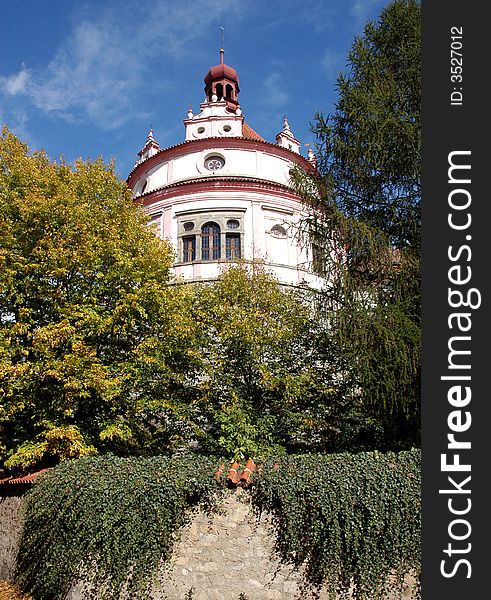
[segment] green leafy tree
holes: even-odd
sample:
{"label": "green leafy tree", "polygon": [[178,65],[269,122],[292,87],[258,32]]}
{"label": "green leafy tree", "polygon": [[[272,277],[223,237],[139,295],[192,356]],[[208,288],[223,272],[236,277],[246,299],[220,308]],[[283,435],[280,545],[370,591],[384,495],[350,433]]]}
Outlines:
{"label": "green leafy tree", "polygon": [[413,0],[395,0],[383,10],[377,23],[368,22],[362,36],[356,38],[348,58],[349,73],[338,78],[339,99],[334,113],[326,117],[317,114],[313,128],[318,137],[318,174],[311,176],[294,173],[294,183],[312,212],[306,224],[329,283],[324,292],[321,304],[331,324],[331,332],[343,371],[351,377],[354,391],[352,444],[364,446],[362,438],[375,447],[396,448],[419,443],[420,299],[420,81],[421,48],[420,3]]}
{"label": "green leafy tree", "polygon": [[206,447],[238,459],[251,456],[257,459],[269,454],[305,446],[332,447],[342,411],[336,400],[340,384],[335,365],[326,347],[321,325],[316,320],[308,293],[284,288],[258,264],[232,266],[212,284],[197,288],[195,313],[200,320],[202,363],[202,377],[200,383],[200,411],[205,424],[203,440]]}
{"label": "green leafy tree", "polygon": [[193,362],[189,354],[192,324],[185,316],[186,294],[170,284],[171,249],[148,229],[143,213],[134,207],[129,190],[102,161],[89,162],[77,161],[74,167],[50,161],[43,152],[32,152],[5,128],[0,139],[0,446],[7,467],[25,466],[52,459],[76,457],[106,449],[135,452],[145,451],[153,432],[158,434],[152,440],[163,448],[177,444],[183,432],[178,423],[182,416],[180,400],[188,393]]}
{"label": "green leafy tree", "polygon": [[326,118],[318,113],[313,127],[319,141],[319,168],[329,187],[331,196],[343,213],[375,227],[388,234],[397,247],[410,246],[414,249],[419,248],[420,240],[421,156],[421,8],[418,0],[394,0],[383,10],[377,23],[367,22],[362,36],[356,37],[348,58],[349,73],[338,76],[339,97],[335,112]]}

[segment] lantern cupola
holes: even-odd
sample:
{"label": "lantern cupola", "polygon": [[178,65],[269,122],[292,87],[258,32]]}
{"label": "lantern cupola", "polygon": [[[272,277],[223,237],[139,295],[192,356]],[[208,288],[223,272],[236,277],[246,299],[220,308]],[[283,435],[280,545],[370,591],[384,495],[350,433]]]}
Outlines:
{"label": "lantern cupola", "polygon": [[227,108],[233,112],[238,108],[239,80],[235,69],[224,63],[224,49],[220,48],[220,63],[210,68],[204,79],[206,98],[208,102],[225,101],[227,104]]}

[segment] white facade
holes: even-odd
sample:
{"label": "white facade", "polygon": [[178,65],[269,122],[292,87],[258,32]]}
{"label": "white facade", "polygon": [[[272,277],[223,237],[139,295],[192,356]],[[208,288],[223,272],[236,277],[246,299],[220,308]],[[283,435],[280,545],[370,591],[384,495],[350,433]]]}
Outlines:
{"label": "white facade", "polygon": [[246,124],[238,101],[239,83],[235,70],[224,64],[221,50],[221,63],[210,69],[205,79],[207,97],[195,116],[190,108],[185,121],[185,142],[166,149],[160,149],[151,132],[127,181],[136,199],[140,200],[158,234],[172,243],[176,253],[174,268],[175,274],[187,280],[207,280],[215,278],[230,264],[239,260],[259,260],[284,284],[320,286],[323,282],[312,270],[312,252],[306,240],[300,239],[300,221],[305,215],[300,199],[290,188],[290,170],[295,165],[312,170],[312,162],[300,156],[300,142],[295,139],[285,117],[282,131],[276,137],[276,144],[266,142]]}

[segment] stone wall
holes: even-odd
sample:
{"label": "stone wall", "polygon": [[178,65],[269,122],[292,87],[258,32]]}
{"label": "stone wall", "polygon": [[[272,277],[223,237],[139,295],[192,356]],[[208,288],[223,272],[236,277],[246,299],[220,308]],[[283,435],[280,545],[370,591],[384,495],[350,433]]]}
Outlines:
{"label": "stone wall", "polygon": [[22,497],[17,495],[8,495],[6,496],[0,496],[0,578],[8,581],[12,581],[15,568],[15,563],[22,529],[21,510]]}
{"label": "stone wall", "polygon": [[[149,596],[149,600],[239,600],[242,593],[247,600],[291,600],[307,597],[301,593],[301,576],[289,566],[282,565],[273,550],[274,542],[270,517],[264,513],[258,520],[249,501],[249,493],[239,488],[228,493],[218,513],[210,515],[198,511],[187,526],[182,530],[179,542],[175,546],[170,565],[162,565],[156,582]],[[98,592],[86,581],[79,582],[69,591],[66,600],[95,600]],[[126,600],[123,593],[121,600]]]}
{"label": "stone wall", "polygon": [[249,599],[286,600],[298,598],[301,591],[301,576],[289,566],[282,565],[274,551],[274,538],[269,515],[263,513],[258,520],[249,502],[249,494],[239,489],[227,496],[224,502],[222,514],[215,514],[210,517],[200,512],[184,531],[173,555],[168,579],[161,582],[161,589],[169,600],[182,600],[188,591],[193,589],[193,600],[238,600],[241,593]]}
{"label": "stone wall", "polygon": [[[302,589],[302,576],[290,565],[282,564],[274,551],[274,536],[270,516],[263,513],[258,520],[249,501],[249,493],[239,488],[228,492],[220,512],[210,515],[198,511],[181,533],[180,540],[176,544],[170,565],[162,565],[154,588],[148,596],[149,600],[264,600],[306,600],[310,597],[307,590]],[[21,526],[18,513],[21,502],[20,498],[0,498],[0,578],[10,579],[13,573],[14,562]],[[98,600],[97,592],[86,579],[75,584],[67,594],[66,600]],[[411,598],[409,586],[403,596],[404,600]],[[327,600],[327,593],[320,593],[320,600]],[[120,600],[126,600],[123,593]]]}

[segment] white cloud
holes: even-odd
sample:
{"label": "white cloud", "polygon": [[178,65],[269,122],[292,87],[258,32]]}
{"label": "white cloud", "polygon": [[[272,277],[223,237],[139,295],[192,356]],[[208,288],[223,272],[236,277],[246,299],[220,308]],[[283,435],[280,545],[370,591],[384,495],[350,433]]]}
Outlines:
{"label": "white cloud", "polygon": [[185,2],[178,0],[161,0],[139,6],[137,17],[128,18],[133,12],[128,10],[134,3],[117,1],[94,18],[81,22],[74,27],[45,68],[29,71],[23,66],[19,73],[9,78],[0,78],[0,93],[26,96],[38,110],[56,115],[68,121],[89,121],[104,129],[116,129],[129,120],[145,113],[147,108],[141,101],[154,84],[147,60],[157,58],[162,61],[162,70],[159,74],[159,88],[172,89],[172,82],[165,74],[165,57],[173,60],[196,56],[198,43],[202,43],[202,36],[210,25],[223,17],[239,19],[238,3],[224,3],[220,0],[193,0]]}
{"label": "white cloud", "polygon": [[283,106],[289,102],[289,95],[283,87],[281,75],[275,71],[265,79],[263,83],[263,87],[265,91],[264,101],[269,108],[278,108]]}
{"label": "white cloud", "polygon": [[76,110],[82,110],[83,115],[103,128],[112,128],[121,125],[129,116],[129,103],[133,98],[139,75],[138,65],[128,48],[124,48],[123,40],[101,24],[85,22],[77,26],[67,42],[61,47],[44,72],[38,74],[31,91],[32,101],[36,107],[46,112],[57,112],[63,117],[69,120],[74,116]]}
{"label": "white cloud", "polygon": [[[31,147],[40,147],[36,143],[37,140],[33,137],[28,127],[29,119],[28,114],[21,108],[15,108],[9,111],[8,127],[10,131],[14,133]],[[0,126],[3,122],[2,115],[0,115]]]}
{"label": "white cloud", "polygon": [[25,67],[25,65],[22,65],[21,69],[18,73],[7,78],[3,77],[0,80],[1,87],[3,88],[8,95],[14,96],[18,94],[22,94],[26,92],[29,84],[30,77],[30,73]]}
{"label": "white cloud", "polygon": [[322,68],[330,78],[335,78],[338,76],[339,72],[344,70],[346,65],[346,54],[339,52],[328,50],[325,54],[321,61],[321,66]]}
{"label": "white cloud", "polygon": [[227,21],[233,20],[237,22],[241,16],[241,10],[238,2],[223,2],[223,0],[173,0],[162,0],[152,3],[149,13],[140,23],[135,32],[137,44],[147,53],[158,53],[163,52],[169,55],[174,59],[196,56],[196,43],[207,29],[211,23],[216,23],[216,42],[218,47],[219,36],[218,23],[222,17],[226,17]]}

